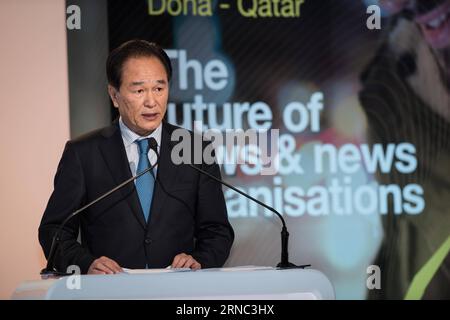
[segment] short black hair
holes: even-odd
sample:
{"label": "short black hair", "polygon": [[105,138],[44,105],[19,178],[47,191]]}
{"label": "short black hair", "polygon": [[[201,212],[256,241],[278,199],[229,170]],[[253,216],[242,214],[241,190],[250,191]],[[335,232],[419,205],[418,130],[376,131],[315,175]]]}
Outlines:
{"label": "short black hair", "polygon": [[144,57],[155,57],[160,60],[166,70],[168,81],[170,82],[172,74],[172,68],[170,59],[163,49],[155,43],[142,40],[137,39],[128,41],[111,51],[107,59],[106,68],[108,83],[117,89],[119,89],[121,85],[122,75],[122,68],[126,61],[131,58]]}

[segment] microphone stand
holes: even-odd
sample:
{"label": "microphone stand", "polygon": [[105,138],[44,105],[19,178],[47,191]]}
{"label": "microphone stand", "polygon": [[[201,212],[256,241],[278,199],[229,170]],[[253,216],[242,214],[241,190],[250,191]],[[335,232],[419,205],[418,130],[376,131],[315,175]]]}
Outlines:
{"label": "microphone stand", "polygon": [[71,275],[71,274],[57,270],[54,263],[55,254],[61,240],[60,238],[60,234],[66,223],[74,217],[93,205],[107,197],[116,191],[120,189],[129,183],[150,171],[154,168],[159,161],[159,155],[155,146],[156,140],[153,139],[153,141],[150,140],[150,148],[157,153],[157,161],[153,165],[134,176],[128,179],[104,194],[74,212],[67,217],[60,225],[53,237],[51,246],[48,258],[46,267],[42,269],[40,273],[41,277],[45,279],[48,278],[66,276]]}
{"label": "microphone stand", "polygon": [[209,173],[204,170],[197,167],[189,163],[187,165],[201,173],[206,175],[212,179],[224,185],[247,198],[255,202],[274,213],[279,217],[282,223],[281,240],[281,261],[277,264],[277,268],[282,269],[289,269],[310,267],[310,264],[297,266],[289,261],[288,252],[288,247],[289,233],[287,229],[285,221],[281,214],[273,208],[260,201],[253,197],[245,193],[226,182],[221,180]]}

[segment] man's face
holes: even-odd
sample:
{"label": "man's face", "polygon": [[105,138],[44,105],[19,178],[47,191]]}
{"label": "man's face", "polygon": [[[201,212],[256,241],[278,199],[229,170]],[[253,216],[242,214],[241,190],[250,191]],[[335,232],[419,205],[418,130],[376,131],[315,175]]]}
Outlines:
{"label": "man's face", "polygon": [[155,130],[160,124],[166,112],[169,90],[169,85],[166,71],[163,65],[157,57],[138,57],[128,59],[123,65],[121,77],[121,85],[119,90],[110,85],[108,87],[109,94],[115,106],[119,111],[125,125],[136,133],[142,136],[146,136]]}

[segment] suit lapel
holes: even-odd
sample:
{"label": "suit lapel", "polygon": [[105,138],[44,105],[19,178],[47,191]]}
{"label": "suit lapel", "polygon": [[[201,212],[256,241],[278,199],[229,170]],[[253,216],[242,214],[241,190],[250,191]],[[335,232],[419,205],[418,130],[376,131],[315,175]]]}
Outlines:
{"label": "suit lapel", "polygon": [[[148,223],[153,223],[158,221],[159,217],[162,213],[162,208],[169,195],[164,190],[168,191],[173,184],[177,174],[178,167],[171,161],[171,150],[172,150],[170,138],[170,133],[164,121],[163,123],[161,139],[160,155],[157,172],[157,181],[155,183],[154,191],[151,209],[151,218]],[[160,187],[162,183],[163,187]]]}
{"label": "suit lapel", "polygon": [[[105,138],[104,143],[100,144],[100,150],[109,170],[117,185],[132,177],[132,175],[129,166],[128,160],[122,138],[119,127],[118,122],[115,122],[112,126],[105,129],[102,133]],[[131,182],[119,190],[129,205],[134,215],[144,229],[146,228],[146,222],[140,205],[134,182]]]}

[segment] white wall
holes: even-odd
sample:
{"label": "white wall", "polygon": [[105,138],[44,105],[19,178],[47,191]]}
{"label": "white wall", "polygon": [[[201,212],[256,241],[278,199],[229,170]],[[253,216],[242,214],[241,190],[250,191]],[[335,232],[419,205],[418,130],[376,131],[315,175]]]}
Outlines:
{"label": "white wall", "polygon": [[53,177],[66,140],[69,138],[69,114],[66,37],[65,20],[65,0],[0,0],[0,38],[1,42],[0,57],[0,144],[1,148],[0,167],[0,298],[7,299],[18,284],[24,280],[38,279],[40,270],[46,263],[38,242],[38,235],[37,231],[41,216],[52,189]]}

